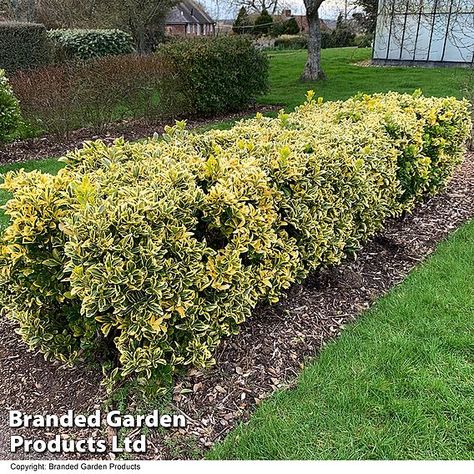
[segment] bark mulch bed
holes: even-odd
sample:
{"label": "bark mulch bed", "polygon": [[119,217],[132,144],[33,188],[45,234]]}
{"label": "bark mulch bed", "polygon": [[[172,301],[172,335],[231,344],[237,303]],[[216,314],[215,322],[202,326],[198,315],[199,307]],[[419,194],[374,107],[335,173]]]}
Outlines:
{"label": "bark mulch bed", "polygon": [[[82,146],[83,142],[87,140],[96,140],[100,139],[107,143],[112,143],[116,138],[123,137],[127,140],[137,140],[152,136],[154,133],[163,134],[165,126],[174,124],[173,120],[152,124],[139,120],[126,120],[107,125],[101,133],[92,129],[84,128],[71,132],[68,137],[62,138],[51,135],[14,142],[0,147],[0,165],[62,156],[66,153]],[[193,119],[187,120],[188,129],[210,125],[224,121],[241,119],[258,112],[262,113],[279,110],[281,106],[266,106],[258,105],[240,112],[215,116],[211,118]]]}
{"label": "bark mulch bed", "polygon": [[[238,423],[247,419],[258,404],[275,390],[291,386],[304,365],[331,339],[382,295],[405,278],[412,268],[427,256],[449,233],[474,216],[474,154],[469,154],[445,192],[421,205],[410,216],[389,221],[383,231],[360,251],[357,260],[319,272],[301,285],[293,285],[285,299],[276,305],[257,307],[252,318],[242,326],[240,334],[224,341],[216,355],[217,364],[208,371],[191,370],[186,377],[178,378],[174,391],[172,410],[185,414],[189,422],[185,429],[169,431],[165,433],[154,431],[148,434],[148,459],[185,458],[197,455],[221,439]],[[27,352],[15,334],[11,323],[0,320],[0,389],[3,395],[1,409],[20,409],[29,413],[62,413],[69,409],[84,413],[92,411],[104,396],[98,386],[100,373],[83,368],[66,369],[57,364],[44,361],[41,355]],[[0,457],[12,457],[8,452],[10,431],[5,415],[0,421]],[[98,436],[90,430],[80,434],[84,436]],[[33,437],[33,433],[24,430],[23,435]],[[85,460],[93,456],[81,455]]]}

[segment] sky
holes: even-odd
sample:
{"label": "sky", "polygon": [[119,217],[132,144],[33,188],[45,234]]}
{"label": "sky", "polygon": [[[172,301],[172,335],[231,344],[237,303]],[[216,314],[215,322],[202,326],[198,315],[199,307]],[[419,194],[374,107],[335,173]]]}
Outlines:
{"label": "sky", "polygon": [[[211,15],[215,19],[229,19],[235,17],[235,7],[230,6],[228,0],[201,0],[201,3],[203,3]],[[320,17],[324,19],[336,19],[339,13],[344,10],[345,0],[325,0],[320,8]],[[285,7],[287,4],[294,14],[304,14],[305,10],[304,7],[303,0],[283,0]],[[350,12],[353,7],[353,1],[347,0]],[[219,3],[219,10],[216,6],[216,1]]]}

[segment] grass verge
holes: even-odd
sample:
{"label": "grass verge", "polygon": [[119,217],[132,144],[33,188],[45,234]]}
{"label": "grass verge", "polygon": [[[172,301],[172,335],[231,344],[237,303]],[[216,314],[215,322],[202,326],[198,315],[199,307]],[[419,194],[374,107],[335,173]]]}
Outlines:
{"label": "grass verge", "polygon": [[270,52],[270,92],[260,102],[268,104],[282,104],[289,110],[303,102],[307,89],[314,89],[317,95],[322,97],[326,100],[343,100],[359,92],[370,93],[393,91],[411,93],[416,89],[421,89],[426,96],[449,96],[462,97],[462,88],[468,77],[469,71],[465,68],[382,67],[362,66],[358,63],[369,59],[372,51],[368,48],[335,48],[322,50],[322,66],[327,76],[326,80],[315,83],[302,83],[299,79],[307,57],[307,50],[279,51]]}
{"label": "grass verge", "polygon": [[239,427],[209,453],[209,459],[470,459],[474,456],[474,251],[474,221],[471,221],[440,245],[435,254],[417,268],[403,283],[381,299],[355,323],[345,330],[340,338],[328,344],[315,361],[302,372],[295,389],[276,393],[259,407],[248,423]]}

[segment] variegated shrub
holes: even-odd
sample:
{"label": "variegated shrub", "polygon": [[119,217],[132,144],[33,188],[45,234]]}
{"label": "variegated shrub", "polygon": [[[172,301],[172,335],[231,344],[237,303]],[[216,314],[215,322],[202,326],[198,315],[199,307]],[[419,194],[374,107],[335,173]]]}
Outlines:
{"label": "variegated shrub", "polygon": [[470,128],[467,103],[451,98],[425,98],[418,94],[359,95],[344,102],[325,102],[309,93],[307,101],[292,113],[243,121],[230,130],[194,134],[186,131],[183,122],[167,130],[165,135],[139,144],[117,140],[112,147],[96,141],[65,157],[69,165],[56,176],[21,172],[8,174],[3,187],[14,195],[5,207],[12,220],[2,239],[0,261],[0,290],[3,313],[19,323],[19,332],[29,345],[65,361],[96,356],[114,366],[113,375],[163,379],[178,367],[211,365],[215,348],[223,337],[235,333],[259,301],[275,302],[289,286],[319,267],[338,263],[382,227],[385,220],[413,208],[416,202],[444,187],[461,159]]}

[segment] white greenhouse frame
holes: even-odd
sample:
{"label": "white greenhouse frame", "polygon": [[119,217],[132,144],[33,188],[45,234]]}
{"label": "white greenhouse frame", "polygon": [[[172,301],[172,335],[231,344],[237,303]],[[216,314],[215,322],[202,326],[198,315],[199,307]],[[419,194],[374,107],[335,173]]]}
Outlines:
{"label": "white greenhouse frame", "polygon": [[377,24],[372,58],[374,63],[392,65],[401,64],[435,66],[474,66],[474,0],[380,0],[377,19]]}

